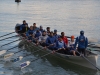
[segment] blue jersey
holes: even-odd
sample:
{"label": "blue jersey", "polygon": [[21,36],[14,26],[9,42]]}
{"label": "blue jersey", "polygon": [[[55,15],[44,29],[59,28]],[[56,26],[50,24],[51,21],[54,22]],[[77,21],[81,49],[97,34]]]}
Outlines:
{"label": "blue jersey", "polygon": [[28,25],[28,23],[24,24],[23,23],[20,27],[20,30],[24,30],[22,29],[26,26],[24,25]]}
{"label": "blue jersey", "polygon": [[[54,50],[56,42],[56,38],[53,36],[49,36],[46,40],[46,45],[50,47],[47,47],[51,50]],[[51,47],[50,44],[53,44]]]}
{"label": "blue jersey", "polygon": [[48,45],[56,43],[56,38],[53,36],[49,36],[46,41],[46,45]]}
{"label": "blue jersey", "polygon": [[76,38],[75,45],[75,49],[76,47],[77,43],[78,44],[78,48],[86,48],[88,45],[88,40],[84,35],[80,35],[80,36]]}
{"label": "blue jersey", "polygon": [[58,41],[58,38],[60,35],[55,34],[54,36]]}
{"label": "blue jersey", "polygon": [[64,42],[62,41],[57,41],[56,44],[56,49],[62,48],[66,48],[66,46]]}
{"label": "blue jersey", "polygon": [[29,35],[34,33],[34,30],[29,30],[26,32],[26,36],[30,36]]}
{"label": "blue jersey", "polygon": [[41,32],[39,31],[38,33],[36,30],[35,37],[36,38],[40,39],[39,38],[40,35],[41,37]]}

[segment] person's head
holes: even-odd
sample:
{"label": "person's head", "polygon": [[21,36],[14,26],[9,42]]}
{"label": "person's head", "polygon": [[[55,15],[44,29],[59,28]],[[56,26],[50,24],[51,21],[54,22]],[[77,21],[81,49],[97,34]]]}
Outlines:
{"label": "person's head", "polygon": [[45,28],[48,30],[46,31],[50,31],[50,27]]}
{"label": "person's head", "polygon": [[84,31],[82,29],[80,32],[80,35],[84,35]]}
{"label": "person's head", "polygon": [[44,36],[46,35],[46,31],[44,30],[42,33],[43,37]]}
{"label": "person's head", "polygon": [[26,22],[27,21],[23,20],[23,24],[26,24]]}
{"label": "person's head", "polygon": [[55,28],[54,33],[55,34],[57,34],[57,30]]}
{"label": "person's head", "polygon": [[50,35],[51,36],[53,36],[53,32],[51,30]]}
{"label": "person's head", "polygon": [[43,29],[42,25],[41,27],[40,25],[40,29]]}
{"label": "person's head", "polygon": [[63,32],[61,32],[61,36],[64,37],[65,35],[65,33]]}
{"label": "person's head", "polygon": [[30,26],[30,30],[33,30],[33,26]]}
{"label": "person's head", "polygon": [[62,37],[60,35],[58,38],[59,41],[62,41]]}
{"label": "person's head", "polygon": [[39,30],[36,30],[36,32],[39,32]]}
{"label": "person's head", "polygon": [[36,27],[36,23],[33,23],[33,27]]}
{"label": "person's head", "polygon": [[74,37],[75,38],[72,34],[71,39],[71,41],[74,41]]}

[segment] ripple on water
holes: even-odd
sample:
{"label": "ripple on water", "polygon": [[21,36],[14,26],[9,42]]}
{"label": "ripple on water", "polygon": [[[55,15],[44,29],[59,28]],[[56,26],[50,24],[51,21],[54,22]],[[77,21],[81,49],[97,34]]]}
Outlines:
{"label": "ripple on water", "polygon": [[[13,75],[13,71],[9,70],[3,67],[3,64],[2,67],[0,67],[0,75]],[[1,66],[1,65],[0,65]]]}

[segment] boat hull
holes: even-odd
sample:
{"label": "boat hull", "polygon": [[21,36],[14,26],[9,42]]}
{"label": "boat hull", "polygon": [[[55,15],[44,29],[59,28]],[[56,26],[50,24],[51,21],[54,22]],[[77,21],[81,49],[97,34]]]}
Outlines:
{"label": "boat hull", "polygon": [[[96,68],[90,62],[92,62],[96,66],[96,63],[97,63],[97,58],[98,56],[95,54],[92,53],[91,54],[88,54],[89,52],[86,53],[89,55],[86,57],[89,61],[86,60],[85,58],[82,57],[82,56],[65,55],[65,54],[58,53],[56,52],[54,54],[50,54],[52,56],[56,57],[56,58],[63,59],[64,60],[64,62],[66,61],[67,63],[71,63],[74,64],[73,68],[76,65],[78,65],[85,68],[84,68],[93,69],[93,70],[96,70]],[[38,53],[40,56],[49,52],[51,52],[51,50],[48,49],[44,50],[43,47],[40,46],[36,46],[34,43],[29,43],[28,41],[27,43],[24,43],[24,45],[27,48],[27,51],[33,52],[40,49],[40,51]],[[21,41],[19,45],[26,41]],[[32,47],[30,49],[29,46],[31,46],[32,45]],[[35,54],[34,54],[35,55]],[[90,61],[90,62],[89,61]]]}

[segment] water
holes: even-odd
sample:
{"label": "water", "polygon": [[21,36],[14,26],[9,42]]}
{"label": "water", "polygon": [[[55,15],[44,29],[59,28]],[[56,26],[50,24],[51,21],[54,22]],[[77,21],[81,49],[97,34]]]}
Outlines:
{"label": "water", "polygon": [[[22,0],[22,2],[20,3],[15,3],[14,0],[0,0],[0,36],[4,34],[9,33],[14,31],[14,27],[16,23],[22,23],[23,20],[26,20],[30,27],[33,23],[37,23],[37,27],[38,26],[42,25],[44,29],[48,26],[50,26],[52,31],[57,28],[59,35],[63,30],[67,36],[69,36],[73,35],[78,36],[81,29],[85,31],[85,36],[87,36],[91,42],[95,42],[98,44],[100,44],[100,24],[99,26],[100,22],[100,1],[98,0]],[[81,68],[77,69],[71,68],[67,66],[66,67],[61,63],[59,63],[55,60],[52,61],[51,59],[49,62],[49,59],[43,62],[42,60],[37,60],[39,61],[34,62],[29,66],[26,68],[22,70],[15,68],[17,67],[23,62],[27,60],[30,60],[35,58],[37,58],[32,55],[33,56],[27,57],[21,61],[12,64],[12,67],[9,65],[4,66],[4,62],[6,61],[0,61],[0,75],[39,75],[99,75],[100,73],[88,70],[87,71],[83,71]],[[18,39],[16,36],[15,38],[2,41],[0,41],[0,45],[6,44],[7,43]],[[8,49],[17,45],[19,41],[1,48],[0,49],[0,50],[4,49]],[[28,52],[25,52],[23,51],[13,56],[13,58],[15,58],[20,55],[23,55]],[[18,48],[16,48],[10,51],[14,52],[18,51]],[[16,35],[14,34],[10,35],[8,36],[11,36]],[[6,37],[8,37],[7,35]]]}

